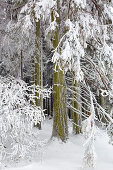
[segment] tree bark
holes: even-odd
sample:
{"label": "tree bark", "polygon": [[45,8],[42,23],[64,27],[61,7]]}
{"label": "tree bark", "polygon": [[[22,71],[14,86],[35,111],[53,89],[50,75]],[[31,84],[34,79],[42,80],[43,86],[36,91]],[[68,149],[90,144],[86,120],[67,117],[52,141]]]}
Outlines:
{"label": "tree bark", "polygon": [[[66,141],[68,134],[67,118],[66,111],[66,106],[65,91],[65,87],[64,82],[65,84],[64,74],[62,70],[60,69],[58,64],[54,63],[54,67],[53,82],[53,129],[52,136],[60,139],[64,142]],[[59,39],[60,24],[57,19],[57,21],[58,27],[56,29],[54,33],[53,42],[53,47],[55,50],[58,45]],[[54,21],[54,16],[53,11],[51,15],[52,21]],[[56,69],[55,71],[55,67],[56,65]]]}
{"label": "tree bark", "polygon": [[[74,87],[75,94],[74,97],[76,101],[73,102],[73,106],[76,110],[75,112],[74,110],[72,115],[73,121],[73,130],[74,134],[79,134],[81,131],[81,117],[80,113],[81,109],[80,104],[80,97],[79,92],[80,94],[79,89],[76,89],[79,87],[77,82],[75,79],[74,84],[75,89]],[[78,110],[79,113],[77,113]]]}

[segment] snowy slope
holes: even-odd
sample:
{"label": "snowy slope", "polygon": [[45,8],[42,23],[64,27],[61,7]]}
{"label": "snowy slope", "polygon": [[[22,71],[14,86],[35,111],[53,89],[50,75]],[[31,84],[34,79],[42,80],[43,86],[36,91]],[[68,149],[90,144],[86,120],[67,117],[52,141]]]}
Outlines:
{"label": "snowy slope", "polygon": [[[32,163],[29,165],[23,167],[11,168],[6,168],[6,170],[80,170],[82,165],[83,150],[83,146],[84,140],[82,136],[83,135],[74,136],[70,135],[70,138],[66,144],[62,144],[61,142],[57,140],[49,141],[45,147],[41,150],[40,154],[40,158],[36,158],[36,160]],[[96,140],[95,145],[97,156],[97,164],[95,170],[113,170],[113,146],[109,144],[108,143],[108,137],[105,132],[102,132],[100,131],[97,136]],[[43,130],[40,131],[40,140],[44,140],[48,141],[51,136],[51,121],[49,120],[50,121],[45,121],[45,123],[43,123]]]}

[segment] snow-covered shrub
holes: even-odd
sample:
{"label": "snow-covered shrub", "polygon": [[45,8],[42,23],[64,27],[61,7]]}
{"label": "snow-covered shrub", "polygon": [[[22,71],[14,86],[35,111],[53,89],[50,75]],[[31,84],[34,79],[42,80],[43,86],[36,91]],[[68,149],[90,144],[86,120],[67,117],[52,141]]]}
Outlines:
{"label": "snow-covered shrub", "polygon": [[39,94],[39,97],[42,92],[43,92],[45,96],[48,96],[47,90],[42,90],[37,87],[34,88],[33,86],[27,86],[27,85],[24,81],[10,77],[6,78],[2,77],[0,77],[0,156],[1,162],[9,158],[10,160],[27,157],[29,155],[30,155],[34,148],[35,151],[37,146],[36,135],[33,130],[34,124],[36,124],[44,119],[44,115],[43,110],[39,107],[35,106],[33,90],[35,93],[36,89]]}

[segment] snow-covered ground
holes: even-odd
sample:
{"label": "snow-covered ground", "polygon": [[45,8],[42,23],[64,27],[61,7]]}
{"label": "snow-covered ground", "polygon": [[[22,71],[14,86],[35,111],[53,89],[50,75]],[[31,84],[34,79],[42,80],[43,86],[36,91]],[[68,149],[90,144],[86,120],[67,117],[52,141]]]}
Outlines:
{"label": "snow-covered ground", "polygon": [[[80,170],[82,166],[83,148],[84,139],[83,139],[82,135],[80,135],[74,136],[70,134],[70,137],[67,143],[64,143],[64,144],[57,140],[56,139],[52,141],[50,140],[49,140],[51,136],[51,128],[52,130],[51,124],[51,120],[47,120],[49,121],[45,121],[43,124],[42,130],[40,132],[40,140],[44,140],[48,141],[47,145],[42,148],[39,155],[36,159],[35,161],[28,165],[26,165],[22,167],[11,168],[6,168],[6,170]],[[109,144],[108,143],[109,139],[105,132],[103,132],[99,131],[99,132],[97,135],[95,143],[95,147],[97,156],[97,162],[95,170],[113,170],[113,146]],[[70,130],[71,132],[71,127]],[[86,170],[88,169],[83,169]]]}

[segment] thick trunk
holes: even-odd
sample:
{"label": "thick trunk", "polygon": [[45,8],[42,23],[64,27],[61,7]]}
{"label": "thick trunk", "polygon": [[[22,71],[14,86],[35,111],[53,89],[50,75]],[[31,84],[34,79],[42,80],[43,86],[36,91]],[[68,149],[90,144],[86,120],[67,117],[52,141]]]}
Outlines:
{"label": "thick trunk", "polygon": [[53,111],[54,115],[53,116],[53,136],[56,137],[60,138],[62,141],[66,141],[68,133],[67,121],[66,108],[65,92],[64,79],[63,71],[60,70],[57,64],[57,69],[55,73],[54,71],[54,82],[53,91],[54,89],[53,98],[53,109],[54,107]]}
{"label": "thick trunk", "polygon": [[[68,134],[67,120],[66,109],[65,91],[64,78],[64,74],[63,72],[59,67],[57,63],[56,69],[55,71],[55,67],[56,63],[54,63],[54,67],[53,84],[53,131],[52,135],[53,137],[57,137],[63,141],[64,142],[66,141]],[[59,39],[59,35],[60,27],[59,20],[57,17],[57,22],[58,26],[54,34],[53,40],[53,44],[54,50],[58,45]],[[54,21],[53,11],[51,15],[52,21]]]}

